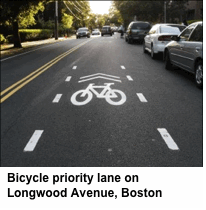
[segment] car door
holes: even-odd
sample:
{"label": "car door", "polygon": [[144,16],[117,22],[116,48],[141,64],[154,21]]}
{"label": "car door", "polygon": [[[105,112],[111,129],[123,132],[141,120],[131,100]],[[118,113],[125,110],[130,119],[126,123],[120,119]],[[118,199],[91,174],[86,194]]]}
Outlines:
{"label": "car door", "polygon": [[194,64],[197,57],[202,57],[203,41],[203,28],[202,24],[198,24],[194,29],[191,34],[188,41],[185,41],[184,46],[183,52],[186,59],[182,60],[184,61],[183,65],[187,66],[187,70],[193,72],[194,72]]}
{"label": "car door", "polygon": [[145,47],[151,50],[151,44],[153,35],[155,34],[158,28],[158,25],[154,25],[149,32],[145,37],[144,39],[145,41]]}
{"label": "car door", "polygon": [[128,27],[126,31],[125,38],[128,39],[128,36],[129,34],[133,23],[131,22]]}
{"label": "car door", "polygon": [[196,24],[193,24],[189,26],[179,35],[179,41],[175,41],[174,40],[173,45],[170,50],[170,58],[172,62],[173,63],[178,66],[184,69],[189,70],[189,67],[188,62],[192,61],[191,60],[191,58],[189,58],[187,53],[185,49],[185,44],[187,43],[192,32],[196,26]]}

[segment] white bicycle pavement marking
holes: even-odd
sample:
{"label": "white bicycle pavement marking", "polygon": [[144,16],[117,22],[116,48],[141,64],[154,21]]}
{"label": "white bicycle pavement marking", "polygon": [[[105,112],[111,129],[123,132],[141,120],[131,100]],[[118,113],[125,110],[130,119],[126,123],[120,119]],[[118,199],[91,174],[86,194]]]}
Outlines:
{"label": "white bicycle pavement marking", "polygon": [[168,132],[165,128],[159,128],[156,130],[158,130],[166,144],[167,144],[168,148],[172,150],[179,150],[178,146],[177,145]]}
{"label": "white bicycle pavement marking", "polygon": [[71,76],[68,76],[65,81],[68,82],[71,80]]}
{"label": "white bicycle pavement marking", "polygon": [[98,73],[94,74],[81,77],[79,78],[82,79],[90,77],[99,75],[111,77],[116,78],[120,78],[120,77],[106,74],[101,73]]}
{"label": "white bicycle pavement marking", "polygon": [[73,68],[71,69],[76,70],[77,68],[77,66],[73,66]]}
{"label": "white bicycle pavement marking", "polygon": [[62,96],[62,94],[57,94],[53,101],[53,103],[58,103],[60,99]]}
{"label": "white bicycle pavement marking", "polygon": [[[121,80],[112,79],[115,78],[119,79],[121,77],[105,74],[101,73],[97,73],[95,74],[89,75],[81,77],[79,78],[81,79],[85,79],[83,80],[78,81],[79,83],[84,82],[91,80],[98,79],[100,78],[101,79],[111,80],[116,82],[120,82],[121,84]],[[89,79],[86,79],[87,78]]]}
{"label": "white bicycle pavement marking", "polygon": [[103,79],[110,80],[117,82],[120,82],[121,84],[121,80],[118,80],[106,77],[100,76],[96,76],[98,77],[94,77],[87,79],[78,81],[78,83],[86,82],[87,81],[97,79],[101,79],[99,78]]}
{"label": "white bicycle pavement marking", "polygon": [[123,66],[121,66],[122,69],[127,69]]}
{"label": "white bicycle pavement marking", "polygon": [[29,141],[25,147],[23,151],[26,152],[32,152],[36,146],[43,132],[43,130],[36,130],[33,134]]}
{"label": "white bicycle pavement marking", "polygon": [[136,93],[139,98],[141,102],[148,102],[142,93]]}
{"label": "white bicycle pavement marking", "polygon": [[[105,86],[95,86],[94,82],[88,85],[88,87],[84,90],[80,90],[74,93],[71,98],[71,102],[75,105],[79,106],[84,105],[88,103],[92,100],[93,96],[93,94],[96,95],[97,98],[104,98],[109,104],[114,105],[121,105],[126,102],[126,96],[122,91],[114,89],[111,89],[110,85],[114,85],[114,83],[105,83],[104,82]],[[82,98],[87,96],[87,98],[83,101],[79,101],[75,98],[79,95]],[[120,94],[120,99],[119,101],[114,101],[111,99],[117,98],[119,97]],[[94,89],[104,89],[99,93]],[[117,92],[118,94],[118,95],[116,94]]]}
{"label": "white bicycle pavement marking", "polygon": [[132,77],[128,75],[126,76],[129,81],[133,81]]}

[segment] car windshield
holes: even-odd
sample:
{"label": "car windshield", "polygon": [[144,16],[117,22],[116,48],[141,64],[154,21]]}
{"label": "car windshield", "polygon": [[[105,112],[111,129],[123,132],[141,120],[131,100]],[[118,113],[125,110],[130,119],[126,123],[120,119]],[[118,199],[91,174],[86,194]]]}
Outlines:
{"label": "car windshield", "polygon": [[160,26],[160,33],[172,33],[179,34],[180,32],[179,28],[177,27],[164,26]]}
{"label": "car windshield", "polygon": [[103,29],[110,29],[110,27],[103,27]]}
{"label": "car windshield", "polygon": [[132,29],[141,29],[139,30],[143,29],[141,30],[148,29],[149,30],[150,29],[150,25],[147,23],[135,23],[132,25]]}
{"label": "car windshield", "polygon": [[181,25],[168,25],[168,26],[173,27],[175,27],[179,28],[180,32],[184,30],[186,27],[187,26]]}
{"label": "car windshield", "polygon": [[86,28],[81,28],[77,30],[79,31],[77,32],[84,31],[88,31],[88,29]]}

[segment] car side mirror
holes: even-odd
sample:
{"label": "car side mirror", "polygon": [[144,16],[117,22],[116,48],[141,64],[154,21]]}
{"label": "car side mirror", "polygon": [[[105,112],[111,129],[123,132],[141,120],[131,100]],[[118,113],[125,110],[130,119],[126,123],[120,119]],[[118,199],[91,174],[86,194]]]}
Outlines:
{"label": "car side mirror", "polygon": [[179,41],[180,39],[180,37],[178,36],[171,36],[171,40],[175,41]]}

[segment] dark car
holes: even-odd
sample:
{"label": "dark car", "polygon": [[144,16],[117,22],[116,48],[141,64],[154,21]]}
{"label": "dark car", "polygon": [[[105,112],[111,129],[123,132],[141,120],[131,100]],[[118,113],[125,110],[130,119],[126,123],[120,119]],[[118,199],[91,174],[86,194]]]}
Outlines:
{"label": "dark car", "polygon": [[129,44],[133,42],[134,41],[138,41],[142,43],[146,34],[148,33],[151,28],[151,26],[149,22],[138,21],[134,21],[130,23],[127,29],[125,36],[125,41],[129,43]]}
{"label": "dark car", "polygon": [[107,35],[113,36],[112,35],[112,30],[110,26],[103,26],[102,31],[101,29],[101,34],[102,36]]}
{"label": "dark car", "polygon": [[202,88],[203,86],[203,22],[196,22],[190,25],[177,36],[173,36],[171,42],[166,45],[164,52],[165,67],[167,70],[171,70],[172,66],[176,66],[187,71],[192,73],[194,76],[195,82],[198,88]]}
{"label": "dark car", "polygon": [[88,29],[89,28],[83,27],[85,28],[79,28],[76,33],[76,37],[77,39],[83,37],[91,38],[90,37],[90,33]]}

